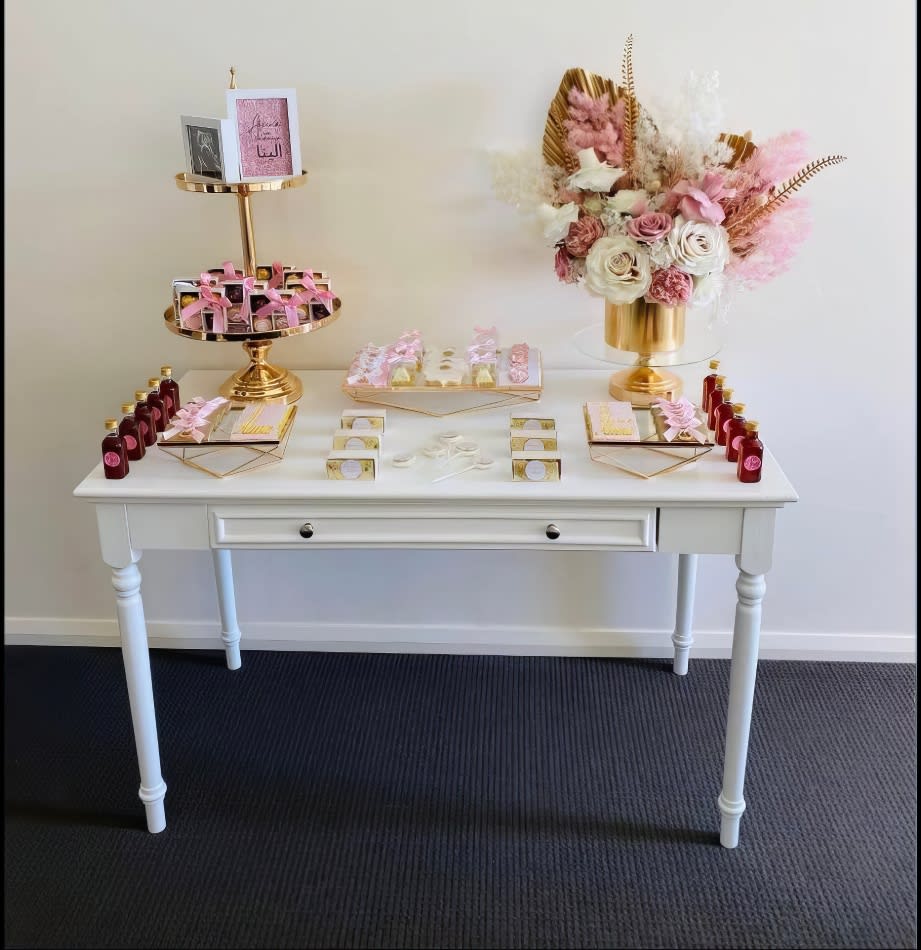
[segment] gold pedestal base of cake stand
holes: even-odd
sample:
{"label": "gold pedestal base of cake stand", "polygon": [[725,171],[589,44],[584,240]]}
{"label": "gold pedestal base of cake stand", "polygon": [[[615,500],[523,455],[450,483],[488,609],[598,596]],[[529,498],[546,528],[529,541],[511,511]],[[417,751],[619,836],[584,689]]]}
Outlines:
{"label": "gold pedestal base of cake stand", "polygon": [[250,365],[234,374],[219,387],[219,394],[232,400],[247,402],[262,401],[289,404],[298,401],[304,392],[301,380],[286,369],[269,364],[265,357],[271,345],[270,341],[246,341],[241,344],[251,359]]}
{"label": "gold pedestal base of cake stand", "polygon": [[676,400],[683,393],[683,383],[677,375],[659,368],[647,365],[651,357],[641,357],[637,366],[619,371],[611,375],[608,388],[609,394],[615,399],[621,401],[629,401],[634,408],[649,408],[657,398]]}

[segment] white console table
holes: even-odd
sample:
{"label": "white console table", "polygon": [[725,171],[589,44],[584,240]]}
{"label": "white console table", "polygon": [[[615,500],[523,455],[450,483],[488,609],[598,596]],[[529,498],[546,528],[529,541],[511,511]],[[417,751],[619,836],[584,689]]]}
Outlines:
{"label": "white console table", "polygon": [[[763,596],[772,554],[775,511],[798,497],[772,456],[766,450],[761,482],[741,485],[719,448],[683,469],[645,480],[589,460],[582,417],[582,402],[606,398],[607,372],[547,372],[541,402],[436,419],[407,411],[389,409],[379,479],[373,482],[330,481],[325,478],[325,460],[341,409],[357,407],[340,389],[341,371],[300,372],[305,390],[283,462],[223,480],[199,472],[152,446],[124,480],[106,480],[100,463],[75,490],[75,495],[96,505],[102,558],[111,568],[141,779],[140,792],[150,833],[165,830],[165,786],[161,769],[138,560],[145,549],[210,549],[213,555],[227,664],[232,671],[242,666],[231,564],[231,549],[364,548],[547,549],[677,553],[679,557],[674,673],[686,674],[690,646],[697,553],[734,554],[738,571],[722,789],[718,799],[721,818],[720,842],[729,849],[738,845]],[[563,480],[553,483],[513,483],[508,452],[508,416],[519,408],[522,413],[537,409],[556,418],[563,469]],[[430,465],[398,470],[389,463],[393,453],[420,448],[438,429],[459,428],[497,461],[493,467],[434,484]],[[214,395],[226,372],[195,370],[179,381],[183,399]]]}

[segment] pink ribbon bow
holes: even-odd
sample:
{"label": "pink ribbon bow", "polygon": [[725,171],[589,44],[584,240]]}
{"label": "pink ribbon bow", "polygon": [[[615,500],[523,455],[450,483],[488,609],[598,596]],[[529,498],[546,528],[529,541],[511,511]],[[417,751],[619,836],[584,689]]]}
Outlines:
{"label": "pink ribbon bow", "polygon": [[273,275],[268,282],[267,287],[270,289],[275,289],[282,285],[284,272],[283,265],[279,262],[272,262],[272,267]]}
{"label": "pink ribbon bow", "polygon": [[675,401],[660,399],[655,400],[653,404],[660,408],[667,428],[664,433],[665,440],[669,442],[682,435],[690,436],[700,443],[704,443],[706,439],[705,434],[699,431],[702,423],[697,414],[696,408],[685,396]]}
{"label": "pink ribbon bow", "polygon": [[201,397],[197,397],[177,411],[168,429],[164,431],[163,438],[168,439],[179,434],[190,436],[196,443],[204,442],[205,434],[202,430],[215,410],[228,402],[224,397],[217,397],[207,402]]}
{"label": "pink ribbon bow", "polygon": [[269,299],[269,303],[257,310],[255,316],[260,317],[265,316],[279,310],[283,310],[287,318],[289,327],[298,326],[299,319],[298,306],[303,305],[309,305],[310,298],[307,292],[292,295],[288,298],[284,298],[273,288],[267,288],[265,294]]}
{"label": "pink ribbon bow", "polygon": [[216,295],[209,284],[203,283],[200,287],[200,298],[182,309],[179,314],[183,320],[199,312],[209,308],[214,310],[213,332],[224,332],[226,311],[231,305],[230,301],[224,297]]}
{"label": "pink ribbon bow", "polygon": [[311,294],[310,299],[315,299],[319,300],[325,304],[335,299],[334,294],[327,290],[322,290],[317,287],[313,278],[313,272],[310,270],[303,270],[300,280],[306,290],[304,292]]}

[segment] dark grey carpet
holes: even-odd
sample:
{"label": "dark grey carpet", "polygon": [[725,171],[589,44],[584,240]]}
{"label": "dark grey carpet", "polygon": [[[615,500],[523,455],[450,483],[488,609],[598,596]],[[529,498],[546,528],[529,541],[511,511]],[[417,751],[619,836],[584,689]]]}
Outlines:
{"label": "dark grey carpet", "polygon": [[676,679],[664,661],[247,652],[242,672],[227,672],[220,653],[154,651],[153,660],[169,825],[158,837],[144,832],[126,690],[117,649],[6,648],[6,939],[8,947],[709,947],[915,947],[916,817],[915,668],[893,665],[763,662],[760,667],[740,848],[730,853],[717,845],[719,784],[728,662],[692,661],[691,676]]}

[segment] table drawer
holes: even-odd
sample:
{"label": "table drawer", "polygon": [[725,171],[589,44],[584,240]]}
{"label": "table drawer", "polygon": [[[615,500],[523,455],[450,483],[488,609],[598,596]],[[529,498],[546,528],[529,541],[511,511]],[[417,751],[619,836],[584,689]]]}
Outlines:
{"label": "table drawer", "polygon": [[259,548],[361,547],[504,548],[557,548],[570,549],[605,548],[628,551],[655,551],[655,508],[608,508],[593,512],[580,511],[577,516],[539,512],[521,514],[509,509],[445,515],[427,514],[421,509],[367,513],[344,510],[335,513],[269,506],[246,509],[211,508],[212,544],[216,547]]}

